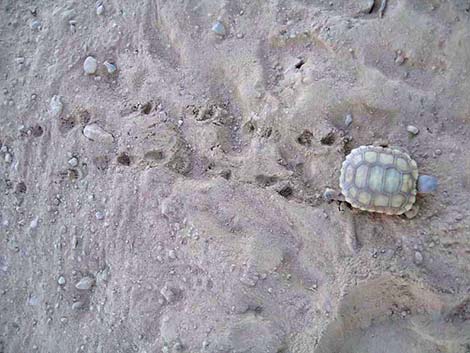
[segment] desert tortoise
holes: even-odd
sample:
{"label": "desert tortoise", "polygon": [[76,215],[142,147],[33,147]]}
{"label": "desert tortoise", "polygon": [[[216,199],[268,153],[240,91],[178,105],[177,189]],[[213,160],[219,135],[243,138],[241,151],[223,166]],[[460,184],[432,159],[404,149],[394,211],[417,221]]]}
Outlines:
{"label": "desert tortoise", "polygon": [[417,214],[411,210],[415,204],[417,192],[434,192],[437,187],[437,180],[434,176],[423,175],[419,176],[417,163],[402,149],[396,147],[362,146],[351,151],[342,164],[340,180],[341,195],[337,195],[330,189],[325,192],[325,197],[330,200],[345,200],[354,207],[365,211],[382,213],[390,215],[398,215],[406,213],[410,215]]}

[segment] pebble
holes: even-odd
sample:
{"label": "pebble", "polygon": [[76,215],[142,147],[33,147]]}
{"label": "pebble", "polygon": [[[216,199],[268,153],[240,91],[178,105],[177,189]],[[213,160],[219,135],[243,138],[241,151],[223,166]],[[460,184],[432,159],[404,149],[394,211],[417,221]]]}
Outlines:
{"label": "pebble", "polygon": [[169,258],[171,259],[175,259],[177,258],[175,250],[170,250],[168,254]]}
{"label": "pebble", "polygon": [[90,277],[83,277],[75,286],[77,289],[82,290],[88,290],[92,287],[94,283],[94,279]]}
{"label": "pebble", "polygon": [[57,95],[55,95],[51,98],[50,105],[50,112],[53,118],[54,117],[58,117],[62,112],[63,108],[63,104],[61,100],[61,96]]}
{"label": "pebble", "polygon": [[78,159],[76,157],[72,157],[72,158],[68,160],[68,164],[72,167],[74,167],[78,166]]}
{"label": "pebble", "polygon": [[85,127],[83,131],[84,136],[93,141],[101,143],[106,143],[108,144],[113,142],[115,137],[103,129],[98,125],[99,124],[94,123],[86,126]]}
{"label": "pebble", "polygon": [[97,211],[95,214],[96,219],[99,220],[103,220],[105,217],[104,213],[100,211]]}
{"label": "pebble", "polygon": [[4,157],[5,162],[8,163],[8,164],[12,162],[12,155],[10,153],[6,153]]}
{"label": "pebble", "polygon": [[108,73],[111,74],[113,74],[117,69],[117,67],[113,64],[107,61],[106,61],[103,63],[106,68]]}
{"label": "pebble", "polygon": [[60,276],[57,281],[58,284],[60,285],[64,285],[66,282],[65,278],[62,276]]}
{"label": "pebble", "polygon": [[172,289],[166,285],[160,290],[160,294],[165,298],[165,300],[169,303],[173,302],[176,298],[176,296]]}
{"label": "pebble", "polygon": [[96,9],[96,14],[99,16],[103,15],[105,9],[103,4],[99,4]]}
{"label": "pebble", "polygon": [[97,61],[94,57],[90,56],[88,56],[85,60],[83,66],[83,67],[85,74],[90,75],[92,75],[96,73],[97,67]]}
{"label": "pebble", "polygon": [[74,310],[78,310],[82,308],[83,304],[82,302],[76,302],[72,304],[72,309]]}
{"label": "pebble", "polygon": [[420,265],[422,264],[424,259],[423,260],[423,255],[420,253],[422,252],[416,251],[414,255],[414,261],[416,265]]}
{"label": "pebble", "polygon": [[407,129],[407,131],[413,135],[417,135],[419,133],[419,129],[416,127],[412,125],[408,125],[406,129]]}
{"label": "pebble", "polygon": [[345,118],[345,119],[344,123],[346,127],[348,127],[352,124],[353,120],[353,118],[351,114],[347,114]]}
{"label": "pebble", "polygon": [[405,62],[406,58],[404,54],[400,51],[401,50],[397,51],[397,54],[395,59],[395,63],[399,65],[401,65]]}
{"label": "pebble", "polygon": [[39,218],[37,215],[30,223],[30,229],[34,230],[35,229],[37,228],[39,222]]}
{"label": "pebble", "polygon": [[34,20],[30,23],[30,28],[33,30],[37,31],[41,29],[42,25],[40,21],[36,19]]}
{"label": "pebble", "polygon": [[226,31],[225,27],[223,23],[219,21],[217,21],[213,24],[212,29],[212,31],[216,34],[220,36],[225,36],[226,32]]}

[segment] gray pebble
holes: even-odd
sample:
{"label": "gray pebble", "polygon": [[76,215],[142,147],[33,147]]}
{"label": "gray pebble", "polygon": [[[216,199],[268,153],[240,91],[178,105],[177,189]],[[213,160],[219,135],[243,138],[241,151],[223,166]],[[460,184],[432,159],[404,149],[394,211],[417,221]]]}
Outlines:
{"label": "gray pebble", "polygon": [[95,214],[96,219],[99,220],[103,220],[105,217],[104,213],[100,211],[97,211]]}
{"label": "gray pebble", "polygon": [[346,127],[348,127],[352,124],[353,120],[353,118],[351,114],[347,114],[345,118],[345,119],[344,123]]}
{"label": "gray pebble", "polygon": [[94,279],[90,277],[83,277],[75,286],[77,289],[82,290],[88,290],[92,287],[94,283]]}
{"label": "gray pebble", "polygon": [[213,24],[212,29],[212,31],[216,34],[220,36],[225,36],[226,32],[226,31],[225,27],[223,23],[219,21],[217,21]]}
{"label": "gray pebble", "polygon": [[168,254],[169,258],[171,259],[175,259],[177,258],[175,250],[170,250]]}
{"label": "gray pebble", "polygon": [[165,299],[168,303],[172,303],[176,298],[176,296],[173,290],[166,285],[160,290],[160,293]]}
{"label": "gray pebble", "polygon": [[62,276],[60,276],[57,281],[59,285],[64,285],[66,282],[65,278]]}
{"label": "gray pebble", "polygon": [[72,167],[76,167],[78,164],[78,159],[76,157],[72,157],[72,158],[68,160],[68,164]]}
{"label": "gray pebble", "polygon": [[53,118],[54,117],[58,117],[62,112],[63,108],[63,104],[61,100],[61,96],[57,95],[54,95],[51,99],[49,108],[51,108],[49,110]]}
{"label": "gray pebble", "polygon": [[103,143],[111,143],[114,141],[114,137],[103,129],[98,125],[98,124],[94,123],[86,126],[85,127],[83,131],[84,136],[93,141]]}
{"label": "gray pebble", "polygon": [[40,21],[36,19],[34,20],[30,23],[30,28],[33,30],[37,31],[41,29],[42,25]]}
{"label": "gray pebble", "polygon": [[4,157],[5,162],[8,163],[8,164],[12,162],[12,155],[10,153],[6,153]]}
{"label": "gray pebble", "polygon": [[103,63],[106,68],[108,73],[111,74],[113,74],[117,69],[117,68],[114,64],[110,63],[107,61],[106,61]]}
{"label": "gray pebble", "polygon": [[94,57],[90,56],[88,56],[85,60],[83,66],[83,67],[85,74],[90,75],[95,74],[97,69],[97,61]]}
{"label": "gray pebble", "polygon": [[82,308],[83,304],[82,302],[76,302],[72,304],[72,309],[75,310],[80,310]]}
{"label": "gray pebble", "polygon": [[423,255],[420,253],[422,252],[416,251],[414,255],[414,261],[416,265],[420,265],[422,264],[424,259],[423,260]]}
{"label": "gray pebble", "polygon": [[417,135],[419,133],[419,129],[416,127],[412,125],[408,125],[406,129],[407,129],[408,132],[414,135]]}

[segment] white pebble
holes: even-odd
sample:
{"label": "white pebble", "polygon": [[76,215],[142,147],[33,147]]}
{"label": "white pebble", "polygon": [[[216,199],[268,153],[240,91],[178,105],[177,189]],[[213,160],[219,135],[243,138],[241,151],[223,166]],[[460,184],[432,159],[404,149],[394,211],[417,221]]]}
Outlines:
{"label": "white pebble", "polygon": [[53,118],[54,117],[58,117],[62,112],[63,108],[63,104],[61,100],[61,96],[57,95],[54,95],[51,99],[50,104],[50,108],[49,110]]}
{"label": "white pebble", "polygon": [[100,16],[104,13],[104,9],[105,11],[104,5],[101,4],[97,6],[96,10],[96,14],[99,16]]}
{"label": "white pebble", "polygon": [[12,157],[10,153],[6,153],[4,157],[6,163],[11,163],[12,161]]}
{"label": "white pebble", "polygon": [[345,122],[344,122],[346,127],[348,127],[352,124],[353,120],[353,118],[351,114],[347,114],[345,118]]}
{"label": "white pebble", "polygon": [[98,124],[94,123],[86,126],[85,127],[83,131],[84,136],[91,140],[96,142],[109,144],[113,142],[115,140],[114,139],[113,135],[101,128]]}
{"label": "white pebble", "polygon": [[30,223],[30,229],[36,229],[38,225],[39,221],[39,217],[37,215]]}
{"label": "white pebble", "polygon": [[64,285],[66,282],[65,278],[62,276],[60,276],[57,281],[59,285]]}
{"label": "white pebble", "polygon": [[96,219],[99,220],[103,220],[105,217],[104,213],[100,211],[97,211],[95,214]]}
{"label": "white pebble", "polygon": [[117,68],[114,64],[110,63],[107,61],[106,61],[103,63],[106,68],[108,73],[111,74],[113,74],[117,69]]}
{"label": "white pebble", "polygon": [[94,57],[90,56],[88,56],[85,60],[83,66],[83,67],[85,74],[90,75],[92,75],[96,73],[97,67],[97,61]]}
{"label": "white pebble", "polygon": [[177,258],[175,250],[170,250],[168,254],[169,258],[171,259],[175,259]]}
{"label": "white pebble", "polygon": [[419,133],[419,129],[416,127],[412,125],[408,125],[407,127],[407,131],[412,134],[415,135],[417,135]]}
{"label": "white pebble", "polygon": [[68,160],[68,164],[72,167],[76,167],[78,164],[78,159],[76,157],[72,157],[72,158]]}

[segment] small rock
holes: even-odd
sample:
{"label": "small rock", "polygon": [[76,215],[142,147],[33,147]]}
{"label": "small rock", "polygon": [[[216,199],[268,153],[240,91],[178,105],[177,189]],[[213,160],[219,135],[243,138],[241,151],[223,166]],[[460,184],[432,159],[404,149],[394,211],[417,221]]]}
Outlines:
{"label": "small rock", "polygon": [[405,62],[406,58],[402,51],[400,49],[398,52],[397,50],[395,61],[396,64],[401,65]]}
{"label": "small rock", "polygon": [[88,56],[85,60],[83,66],[83,67],[85,74],[90,75],[92,75],[96,73],[97,67],[97,61],[94,57],[90,56]]}
{"label": "small rock", "polygon": [[77,289],[82,290],[89,290],[94,284],[94,279],[90,277],[83,277],[75,286]]}
{"label": "small rock", "polygon": [[83,131],[84,136],[93,141],[107,144],[111,143],[115,140],[114,139],[113,135],[107,132],[103,129],[102,129],[98,124],[94,123],[86,126],[85,127]]}
{"label": "small rock", "polygon": [[99,4],[96,8],[96,14],[99,16],[103,15],[105,9],[103,4]]}
{"label": "small rock", "polygon": [[436,156],[440,156],[442,154],[442,150],[438,149],[436,149],[434,153],[435,153]]}
{"label": "small rock", "polygon": [[165,299],[168,303],[172,303],[176,298],[176,296],[173,290],[166,285],[160,290],[160,293]]}
{"label": "small rock", "polygon": [[226,32],[226,31],[225,27],[223,23],[219,21],[217,21],[213,24],[212,29],[212,31],[216,34],[220,36],[225,36]]}
{"label": "small rock", "polygon": [[65,278],[62,276],[60,276],[57,281],[59,285],[64,285],[66,282]]}
{"label": "small rock", "polygon": [[39,218],[37,215],[30,223],[30,229],[34,230],[35,229],[38,227],[39,219]]}
{"label": "small rock", "polygon": [[100,211],[97,211],[95,214],[96,219],[99,220],[103,220],[105,217],[104,213]]}
{"label": "small rock", "polygon": [[83,303],[81,302],[76,302],[72,304],[72,309],[75,310],[79,310],[83,307]]}
{"label": "small rock", "polygon": [[54,95],[51,99],[50,104],[50,108],[49,110],[53,118],[54,117],[58,117],[62,112],[63,108],[63,104],[61,101],[61,96],[58,95]]}
{"label": "small rock", "polygon": [[423,255],[420,253],[422,252],[416,251],[414,255],[414,261],[416,265],[420,265],[422,264],[424,259],[423,260]]}
{"label": "small rock", "polygon": [[169,258],[171,259],[175,259],[177,258],[175,250],[170,250],[168,254]]}
{"label": "small rock", "polygon": [[33,30],[37,31],[41,29],[42,25],[40,21],[36,19],[34,20],[30,23],[30,28]]}
{"label": "small rock", "polygon": [[412,125],[408,125],[407,127],[407,131],[413,135],[417,135],[419,133],[419,129],[416,127]]}
{"label": "small rock", "polygon": [[78,159],[76,157],[72,157],[72,158],[68,160],[68,164],[72,167],[74,167],[78,166]]}
{"label": "small rock", "polygon": [[10,153],[6,153],[4,157],[5,162],[8,164],[12,162],[12,155]]}
{"label": "small rock", "polygon": [[106,61],[103,63],[106,68],[108,73],[111,74],[113,74],[117,69],[117,68],[114,64],[110,63],[107,61]]}
{"label": "small rock", "polygon": [[352,124],[353,120],[353,118],[351,114],[347,114],[345,118],[345,119],[344,123],[346,127],[348,127]]}

